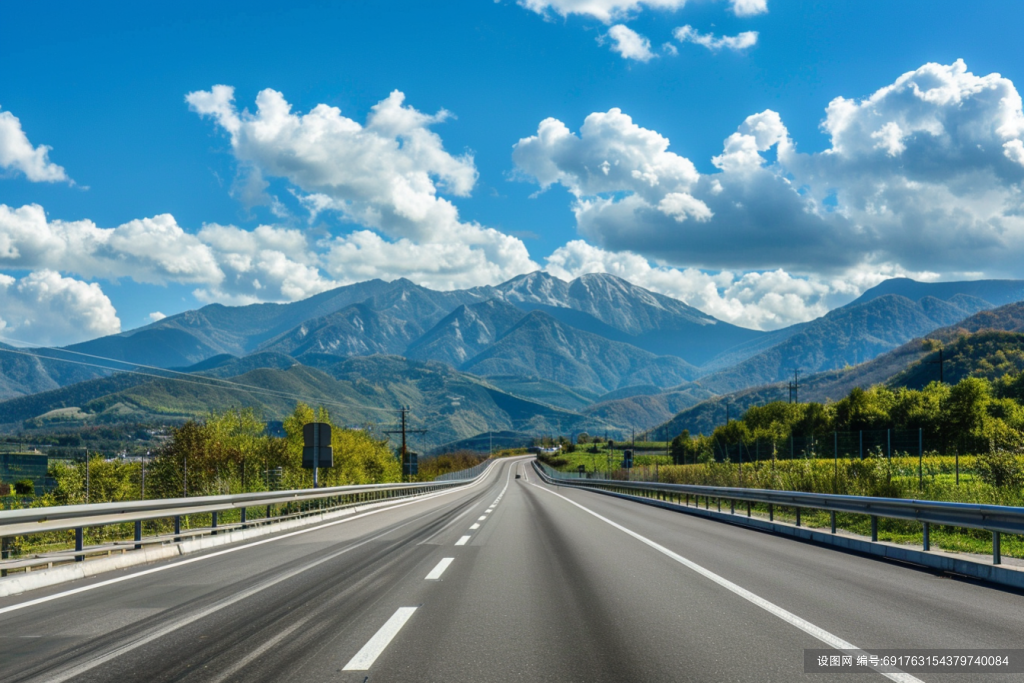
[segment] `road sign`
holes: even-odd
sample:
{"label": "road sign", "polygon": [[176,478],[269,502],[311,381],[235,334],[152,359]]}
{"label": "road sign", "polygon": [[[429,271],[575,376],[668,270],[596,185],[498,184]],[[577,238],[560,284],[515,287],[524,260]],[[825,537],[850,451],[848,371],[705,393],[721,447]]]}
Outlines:
{"label": "road sign", "polygon": [[308,469],[333,467],[333,449],[331,445],[331,426],[326,423],[309,423],[303,426],[304,445],[302,467]]}
{"label": "road sign", "polygon": [[623,452],[624,459],[623,462],[623,468],[629,469],[633,467],[633,450],[629,449],[625,449]]}
{"label": "road sign", "polygon": [[403,475],[408,476],[414,476],[418,474],[418,456],[416,453],[408,452],[406,461],[403,464]]}

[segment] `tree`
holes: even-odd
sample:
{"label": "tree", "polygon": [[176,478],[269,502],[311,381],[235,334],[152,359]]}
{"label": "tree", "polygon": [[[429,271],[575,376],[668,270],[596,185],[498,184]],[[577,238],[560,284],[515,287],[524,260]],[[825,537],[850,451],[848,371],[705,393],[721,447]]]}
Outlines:
{"label": "tree", "polygon": [[680,434],[673,438],[670,445],[670,453],[675,464],[685,464],[687,454],[689,453],[691,438],[688,430],[683,430]]}
{"label": "tree", "polygon": [[29,496],[34,495],[34,482],[29,479],[22,479],[14,483],[15,494],[21,496]]}
{"label": "tree", "polygon": [[[394,482],[401,481],[401,464],[388,448],[386,442],[374,439],[364,431],[340,428],[332,426],[332,446],[334,450],[334,467],[320,469],[319,478],[322,486]],[[313,421],[331,423],[330,413],[322,406],[315,411],[304,403],[299,403],[293,412],[284,422],[286,449],[285,481],[288,487],[300,488],[312,486],[312,472],[301,468],[304,425]]]}
{"label": "tree", "polygon": [[958,445],[962,452],[987,450],[987,444],[978,443],[987,413],[986,409],[991,395],[991,388],[988,380],[970,377],[962,380],[950,390],[948,397],[942,406],[945,417],[943,424],[945,432],[951,443]]}

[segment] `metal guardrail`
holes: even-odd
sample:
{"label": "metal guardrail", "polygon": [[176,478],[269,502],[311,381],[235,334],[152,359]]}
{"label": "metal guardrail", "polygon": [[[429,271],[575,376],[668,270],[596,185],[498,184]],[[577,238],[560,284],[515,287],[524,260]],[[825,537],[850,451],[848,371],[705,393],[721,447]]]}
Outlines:
{"label": "metal guardrail", "polygon": [[444,482],[461,481],[469,478],[473,478],[485,469],[494,460],[490,459],[484,461],[473,467],[463,470],[446,473],[435,478],[434,482]]}
{"label": "metal guardrail", "polygon": [[549,483],[587,488],[599,488],[629,495],[640,495],[688,505],[692,496],[697,507],[702,496],[705,501],[705,509],[709,509],[710,500],[730,502],[733,513],[736,501],[746,503],[748,518],[754,503],[768,505],[769,520],[774,521],[774,506],[794,508],[796,512],[796,527],[801,525],[800,510],[805,509],[830,511],[832,534],[836,533],[836,512],[866,515],[871,518],[871,541],[878,542],[878,518],[916,521],[922,523],[924,551],[930,550],[930,526],[935,525],[986,530],[993,534],[993,564],[1001,564],[1000,534],[1024,534],[1024,508],[1018,507],[908,499],[885,498],[728,487],[722,487],[582,478],[574,473],[559,472],[535,460],[535,468],[543,479]]}
{"label": "metal guardrail", "polygon": [[[148,540],[148,543],[178,542],[189,537],[270,523],[373,501],[422,495],[443,489],[466,485],[482,475],[494,460],[489,460],[471,469],[473,473],[450,480],[414,483],[391,483],[183,498],[146,500],[34,508],[0,511],[0,536],[2,540],[1,575],[6,575],[8,568],[31,566],[32,562],[18,561],[16,567],[8,567],[9,539],[54,531],[75,530],[75,552],[58,553],[55,561],[82,561],[88,554],[109,554],[112,549],[122,551],[118,546],[134,543],[135,550],[143,547],[142,522],[157,519],[174,519],[174,533]],[[84,529],[135,522],[135,541],[122,541],[86,550],[84,546]],[[181,530],[181,517],[209,513],[212,526]],[[316,508],[283,515],[272,515],[275,506],[287,505],[303,507],[319,502]],[[239,510],[240,523],[218,526],[218,513]],[[249,520],[246,513],[250,508],[265,508],[267,516]],[[52,565],[55,560],[53,556],[38,557],[36,564]]]}

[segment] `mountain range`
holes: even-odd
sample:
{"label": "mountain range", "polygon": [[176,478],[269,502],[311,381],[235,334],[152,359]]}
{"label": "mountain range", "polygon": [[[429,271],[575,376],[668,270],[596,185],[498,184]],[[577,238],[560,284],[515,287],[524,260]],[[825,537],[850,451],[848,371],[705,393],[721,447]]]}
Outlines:
{"label": "mountain range", "polygon": [[[797,398],[801,401],[829,402],[843,398],[854,388],[881,385],[919,389],[940,378],[947,383],[955,383],[968,376],[984,377],[991,380],[1024,370],[1024,302],[1017,302],[974,314],[952,325],[936,329],[856,366],[813,373],[800,378]],[[752,406],[789,398],[789,383],[766,383],[761,385],[715,396],[688,407],[654,429],[656,434],[674,435],[685,429],[693,433],[708,433],[725,422],[727,403],[735,417]]]}
{"label": "mountain range", "polygon": [[647,429],[722,396],[762,393],[799,369],[804,373],[835,374],[853,368],[872,378],[867,368],[890,352],[914,358],[916,351],[900,350],[911,340],[970,321],[974,315],[1024,298],[1024,281],[924,283],[906,279],[889,280],[818,319],[767,333],[724,323],[675,299],[649,291],[609,274],[590,274],[568,282],[537,271],[495,286],[441,292],[405,280],[364,282],[334,289],[299,302],[232,307],[215,304],[169,317],[141,328],[57,349],[15,349],[0,345],[0,400],[0,422],[8,431],[71,422],[178,419],[233,405],[256,405],[269,417],[280,418],[300,396],[311,402],[335,402],[349,423],[380,423],[384,412],[405,404],[435,426],[421,442],[431,447],[491,431],[526,434],[546,431]]}

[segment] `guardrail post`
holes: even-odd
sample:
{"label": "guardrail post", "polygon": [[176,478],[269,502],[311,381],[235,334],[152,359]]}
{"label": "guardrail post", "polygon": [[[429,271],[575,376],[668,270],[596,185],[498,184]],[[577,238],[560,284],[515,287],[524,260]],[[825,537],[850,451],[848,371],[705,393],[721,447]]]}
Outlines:
{"label": "guardrail post", "polygon": [[709,497],[707,496],[705,496],[705,509],[708,510],[709,508]]}
{"label": "guardrail post", "polygon": [[181,542],[181,536],[180,538],[181,530],[181,516],[177,514],[174,518],[174,532],[175,536],[174,541],[177,542]]}
{"label": "guardrail post", "polygon": [[721,510],[721,499],[719,498],[716,499],[718,511],[720,514]]}
{"label": "guardrail post", "polygon": [[139,551],[142,547],[142,520],[136,520],[134,526],[134,538],[135,542],[134,549]]}
{"label": "guardrail post", "polygon": [[746,505],[747,509],[747,518],[751,517],[751,503],[748,501]]}
{"label": "guardrail post", "polygon": [[735,501],[731,499],[730,500],[730,514],[735,514]]}
{"label": "guardrail post", "polygon": [[930,551],[930,524],[927,522],[923,522],[923,551]]}
{"label": "guardrail post", "polygon": [[268,521],[270,520],[272,515],[270,514],[272,513],[271,506],[269,503],[266,507],[266,518]]}
{"label": "guardrail post", "polygon": [[800,527],[801,525],[801,510],[800,506],[795,508],[796,512],[795,526]]}
{"label": "guardrail post", "polygon": [[246,525],[247,519],[247,508],[243,507],[241,509],[241,515],[240,519],[241,523],[241,528],[244,530],[248,526]]}
{"label": "guardrail post", "polygon": [[690,496],[689,494],[685,494],[685,504],[688,508],[689,507],[690,501]]}
{"label": "guardrail post", "polygon": [[871,542],[878,542],[878,520],[877,516],[872,515],[870,519],[871,521]]}
{"label": "guardrail post", "polygon": [[1001,565],[1001,534],[997,530],[993,532],[993,565]]}
{"label": "guardrail post", "polygon": [[211,535],[217,535],[218,519],[218,512],[215,511],[211,513],[211,528],[212,530]]}
{"label": "guardrail post", "polygon": [[84,556],[80,554],[84,548],[84,527],[77,527],[75,530],[75,561],[80,562],[84,560]]}
{"label": "guardrail post", "polygon": [[830,511],[830,515],[831,531],[832,534],[836,534],[836,515],[835,511]]}
{"label": "guardrail post", "polygon": [[[3,537],[0,541],[0,559],[5,560],[10,559],[10,549],[11,539],[8,537]],[[8,573],[6,569],[0,570],[0,576],[6,577]]]}

